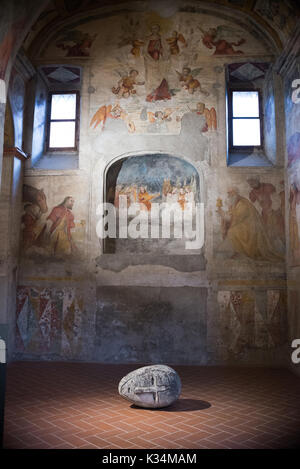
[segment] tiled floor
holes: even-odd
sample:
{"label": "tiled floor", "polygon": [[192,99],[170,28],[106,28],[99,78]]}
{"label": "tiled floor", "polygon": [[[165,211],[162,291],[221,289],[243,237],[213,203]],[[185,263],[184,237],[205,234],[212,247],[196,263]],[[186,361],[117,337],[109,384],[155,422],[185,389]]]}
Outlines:
{"label": "tiled floor", "polygon": [[273,448],[300,447],[300,380],[287,370],[252,368],[185,367],[174,367],[180,374],[184,388],[179,401],[171,407],[163,410],[146,410],[133,407],[118,395],[117,386],[121,377],[136,367],[132,365],[106,365],[79,363],[19,362],[8,366],[7,387],[7,397],[4,448],[172,448]]}

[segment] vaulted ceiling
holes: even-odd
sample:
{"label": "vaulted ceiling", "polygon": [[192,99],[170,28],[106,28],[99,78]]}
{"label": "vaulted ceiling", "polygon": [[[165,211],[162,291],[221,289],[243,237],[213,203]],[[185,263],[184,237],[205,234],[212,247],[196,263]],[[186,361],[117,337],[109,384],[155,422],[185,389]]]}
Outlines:
{"label": "vaulted ceiling", "polygon": [[[255,24],[270,37],[278,52],[280,52],[286,43],[293,34],[294,29],[300,17],[300,8],[298,0],[226,0],[192,1],[172,0],[172,3],[167,0],[150,0],[148,1],[132,1],[130,5],[136,5],[139,10],[147,8],[148,10],[152,9],[163,16],[180,10],[183,6],[193,8],[192,4],[217,11],[218,12],[222,11],[229,16],[231,11],[236,21],[240,18]],[[42,13],[28,34],[26,39],[23,45],[30,55],[34,54],[35,47],[34,45],[43,43],[51,32],[59,27],[60,29],[74,20],[80,18],[90,18],[100,10],[104,11],[108,14],[116,8],[125,8],[125,4],[128,4],[128,0],[51,0],[46,8]]]}

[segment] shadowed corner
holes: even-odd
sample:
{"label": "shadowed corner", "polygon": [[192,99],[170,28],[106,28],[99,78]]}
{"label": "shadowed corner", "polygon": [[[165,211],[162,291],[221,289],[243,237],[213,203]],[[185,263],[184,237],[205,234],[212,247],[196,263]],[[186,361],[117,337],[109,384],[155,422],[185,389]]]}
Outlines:
{"label": "shadowed corner", "polygon": [[196,399],[187,399],[181,398],[171,405],[167,407],[161,408],[145,408],[137,406],[134,403],[130,406],[132,409],[147,410],[165,412],[180,412],[197,411],[204,410],[211,407],[211,405],[209,402]]}

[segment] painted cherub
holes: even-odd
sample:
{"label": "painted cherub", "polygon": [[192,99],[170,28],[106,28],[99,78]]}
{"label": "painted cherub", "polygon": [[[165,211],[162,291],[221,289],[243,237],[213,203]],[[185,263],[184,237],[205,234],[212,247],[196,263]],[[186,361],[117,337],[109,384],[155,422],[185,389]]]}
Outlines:
{"label": "painted cherub", "polygon": [[168,38],[166,38],[166,42],[169,44],[170,54],[173,55],[178,55],[180,52],[178,42],[181,42],[183,46],[183,47],[187,47],[187,44],[185,39],[183,35],[182,34],[177,32],[178,31],[173,31],[171,36]]}
{"label": "painted cherub", "polygon": [[127,98],[131,96],[136,94],[136,91],[135,86],[138,85],[143,85],[145,84],[144,80],[143,82],[139,82],[137,81],[137,77],[139,73],[136,69],[131,69],[129,73],[121,78],[118,83],[117,86],[112,88],[112,92],[118,96],[120,98]]}
{"label": "painted cherub", "polygon": [[198,75],[202,69],[200,68],[199,68],[192,70],[188,67],[183,67],[182,71],[181,73],[177,71],[176,72],[177,74],[182,87],[186,90],[187,90],[189,94],[193,94],[196,90],[198,90],[208,97],[209,93],[203,90],[200,83],[197,79],[194,78],[194,76]]}

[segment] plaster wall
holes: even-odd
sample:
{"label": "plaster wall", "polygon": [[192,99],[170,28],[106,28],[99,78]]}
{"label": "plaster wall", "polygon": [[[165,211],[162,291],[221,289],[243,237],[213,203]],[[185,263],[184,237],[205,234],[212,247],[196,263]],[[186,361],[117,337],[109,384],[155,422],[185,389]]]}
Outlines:
{"label": "plaster wall", "polygon": [[[227,167],[225,77],[225,65],[234,62],[272,62],[274,58],[271,45],[248,24],[237,24],[236,19],[199,9],[162,17],[158,13],[129,10],[125,13],[110,15],[85,23],[69,24],[69,31],[77,29],[90,36],[90,45],[85,51],[85,57],[80,57],[80,45],[71,51],[67,30],[55,31],[32,59],[35,65],[57,64],[82,66],[79,169],[61,169],[48,155],[46,163],[41,159],[36,167],[26,169],[24,183],[45,195],[47,208],[40,215],[34,227],[41,233],[51,212],[69,196],[74,198],[72,240],[77,249],[69,253],[67,244],[58,255],[50,240],[25,246],[23,222],[17,301],[15,359],[32,359],[94,360],[102,362],[167,362],[172,363],[281,365],[287,344],[287,320],[284,219],[282,208],[283,174],[280,151],[276,151],[273,134],[269,136],[270,167]],[[205,243],[197,254],[157,253],[154,248],[150,254],[103,254],[103,245],[96,232],[98,206],[104,199],[107,170],[121,158],[162,153],[181,159],[193,165],[199,176],[199,199],[204,203]],[[245,226],[235,229],[228,217],[228,191],[233,190],[242,202],[245,220],[259,233],[260,241],[244,241],[244,247],[239,247]],[[199,25],[206,29],[226,25],[232,37],[231,43],[245,40],[222,56],[205,44]],[[153,24],[158,24],[163,54],[158,56],[149,52]],[[202,89],[183,88],[181,79],[184,67],[190,67]],[[140,73],[129,94],[117,89],[133,68]],[[216,110],[216,126],[196,109],[200,101],[208,111]],[[185,42],[177,41],[172,53],[169,39],[174,29],[181,34]],[[144,42],[136,52],[126,36],[129,30],[132,40]],[[260,186],[255,193],[248,183],[249,178],[259,179]],[[260,196],[265,190],[269,193],[266,210]],[[273,107],[271,119],[276,120]]]}
{"label": "plaster wall", "polygon": [[[8,162],[2,171],[1,218],[10,221],[1,225],[1,305],[1,331],[9,337],[9,352],[19,359],[87,360],[105,362],[147,362],[278,365],[285,364],[290,338],[297,333],[299,310],[298,265],[290,265],[288,301],[286,293],[285,216],[290,230],[291,209],[288,204],[290,188],[284,191],[284,154],[283,147],[281,79],[273,71],[266,82],[265,112],[271,123],[270,131],[266,128],[266,158],[270,166],[228,167],[226,161],[226,66],[231,63],[274,63],[276,50],[268,35],[240,13],[203,2],[197,7],[188,2],[178,7],[150,9],[143,4],[137,7],[132,4],[104,8],[88,21],[84,14],[56,22],[48,31],[47,38],[27,48],[35,68],[54,66],[55,89],[78,89],[76,66],[81,68],[80,146],[78,154],[43,155],[45,103],[45,87],[50,75],[33,79],[36,107],[23,135],[16,129],[19,144],[32,153],[31,165],[26,168],[24,181],[19,162]],[[133,253],[103,254],[103,244],[95,232],[99,219],[97,208],[105,197],[107,171],[117,160],[145,155],[166,154],[192,164],[199,177],[199,199],[204,205],[204,246],[196,253],[157,252],[154,245],[151,253]],[[54,208],[60,206],[68,195],[74,198],[71,238],[58,249],[53,237],[44,238],[43,229]],[[236,227],[229,215],[232,191],[237,195],[244,218],[240,227]],[[220,53],[207,33],[214,27],[228,50]],[[287,102],[287,116],[294,116],[287,139],[297,132],[297,115]],[[138,75],[128,94],[122,85],[132,70],[138,70]],[[184,68],[189,68],[193,78],[200,86],[184,86]],[[2,75],[7,84],[12,64],[10,60]],[[35,213],[36,219],[30,230],[25,215]],[[11,45],[12,58],[22,38],[21,34]],[[24,25],[39,13],[28,10],[28,16],[24,14]],[[21,204],[21,180],[27,186],[26,195]],[[20,26],[4,18],[15,34]],[[250,178],[260,181],[254,189],[249,183]],[[198,103],[205,103],[205,113],[199,111]],[[0,118],[4,119],[5,105],[3,101]],[[17,19],[25,12],[16,10]],[[162,55],[156,44],[161,41]],[[31,136],[28,126],[34,129]]]}

